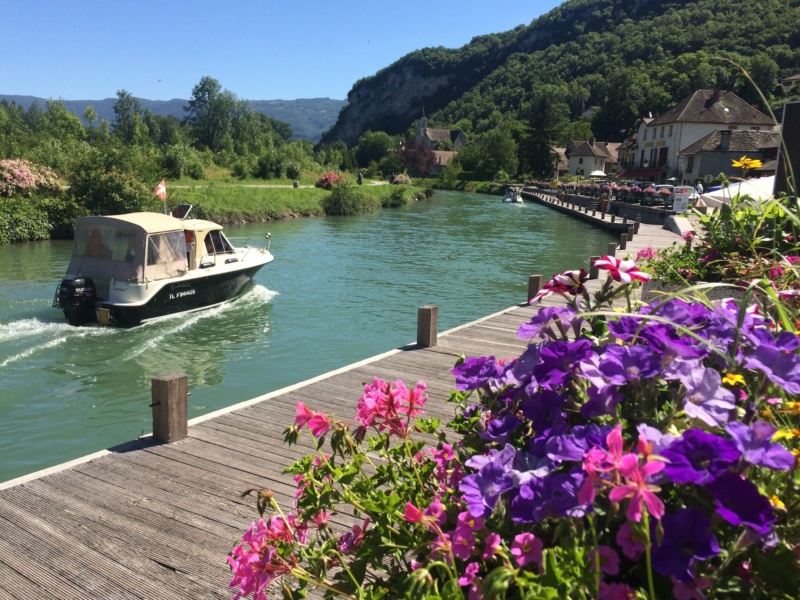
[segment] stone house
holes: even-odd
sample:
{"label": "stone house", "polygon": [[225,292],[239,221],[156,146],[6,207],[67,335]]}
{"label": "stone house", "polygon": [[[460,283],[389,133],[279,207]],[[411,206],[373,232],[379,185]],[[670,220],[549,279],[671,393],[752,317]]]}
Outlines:
{"label": "stone house", "polygon": [[796,73],[782,79],[781,84],[785,93],[789,93],[792,89],[799,85],[800,85],[800,73]]}
{"label": "stone house", "polygon": [[601,171],[608,174],[616,172],[617,158],[617,149],[620,143],[604,142],[597,142],[593,138],[587,141],[571,141],[564,152],[568,162],[568,173],[577,176],[588,177],[593,171]]}
{"label": "stone house", "polygon": [[423,117],[417,121],[416,127],[415,138],[417,142],[424,141],[430,148],[435,150],[435,147],[438,142],[444,142],[452,144],[452,151],[456,152],[468,144],[468,142],[462,130],[452,130],[429,128],[427,125],[427,117]]}
{"label": "stone house", "polygon": [[743,175],[732,168],[732,160],[738,160],[743,156],[753,159],[760,159],[764,165],[757,171],[759,175],[774,175],[780,143],[780,132],[738,130],[716,130],[684,149],[680,153],[688,173],[696,173]]}
{"label": "stone house", "polygon": [[717,88],[696,90],[673,107],[650,120],[644,119],[640,121],[634,142],[627,147],[634,159],[620,175],[627,178],[640,178],[658,182],[675,177],[683,183],[690,184],[712,172],[700,170],[700,164],[687,164],[683,150],[716,131],[739,131],[772,132],[777,131],[777,127],[769,117],[734,94]]}

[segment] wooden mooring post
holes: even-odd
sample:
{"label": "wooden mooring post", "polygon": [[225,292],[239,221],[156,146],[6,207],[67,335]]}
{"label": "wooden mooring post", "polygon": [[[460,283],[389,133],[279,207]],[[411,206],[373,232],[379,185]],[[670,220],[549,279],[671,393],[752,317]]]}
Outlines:
{"label": "wooden mooring post", "polygon": [[624,233],[620,235],[619,249],[621,250],[625,250],[627,246],[627,242],[628,236]]}
{"label": "wooden mooring post", "polygon": [[615,256],[617,247],[617,243],[612,242],[608,244],[607,251],[607,255],[611,256]]}
{"label": "wooden mooring post", "polygon": [[601,256],[592,256],[590,258],[589,279],[597,279],[599,275],[599,268],[595,265],[595,261],[599,260]]}
{"label": "wooden mooring post", "polygon": [[543,275],[531,275],[528,280],[527,301],[529,304],[531,301],[542,288]]}
{"label": "wooden mooring post", "polygon": [[438,306],[429,305],[418,308],[417,341],[417,345],[421,347],[432,347],[437,345],[438,319]]}
{"label": "wooden mooring post", "polygon": [[169,374],[151,379],[151,385],[153,432],[153,437],[157,440],[164,443],[172,443],[188,437],[188,376],[180,374]]}

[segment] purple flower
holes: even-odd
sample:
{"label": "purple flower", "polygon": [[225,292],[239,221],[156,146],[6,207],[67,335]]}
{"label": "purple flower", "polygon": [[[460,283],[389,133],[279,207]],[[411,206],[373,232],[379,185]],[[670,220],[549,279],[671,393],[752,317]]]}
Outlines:
{"label": "purple flower", "polygon": [[660,372],[660,357],[651,349],[645,346],[626,346],[610,345],[606,350],[598,368],[611,384],[620,385],[625,385],[628,381],[654,377]]}
{"label": "purple flower", "polygon": [[784,389],[791,394],[800,394],[800,355],[781,352],[778,348],[765,345],[756,347],[755,353],[747,358],[745,363],[747,367],[763,371],[770,380]]}
{"label": "purple flower", "polygon": [[605,440],[612,428],[606,424],[602,428],[593,423],[585,426],[577,426],[570,429],[566,426],[554,429],[548,438],[545,446],[548,457],[555,461],[582,461],[584,455],[589,448],[597,446],[606,448]]}
{"label": "purple flower", "polygon": [[[519,327],[517,334],[520,339],[527,340],[546,334],[551,337],[552,331],[550,326],[554,324],[566,329],[563,325],[568,325],[574,328],[575,324],[573,320],[577,312],[570,306],[564,307],[546,307],[542,308],[531,318],[529,322]],[[574,319],[579,322],[583,319]]]}
{"label": "purple flower", "polygon": [[459,487],[471,516],[485,518],[490,516],[498,499],[502,493],[511,489],[514,483],[511,468],[516,451],[512,446],[506,445],[503,451],[493,453],[490,457],[480,456],[472,457],[465,465],[479,469],[478,473],[468,475],[463,478]]}
{"label": "purple flower", "polygon": [[575,369],[577,364],[588,357],[591,353],[592,340],[581,339],[573,342],[555,341],[542,348],[540,355],[542,362],[534,367],[534,375],[541,386],[550,389],[560,386],[567,382]]}
{"label": "purple flower", "polygon": [[486,430],[479,434],[482,439],[492,440],[498,442],[506,442],[514,431],[522,424],[522,420],[514,414],[508,414],[500,418],[496,418],[490,421],[487,425]]}
{"label": "purple flower", "polygon": [[562,517],[566,516],[581,517],[586,513],[587,507],[579,503],[577,495],[583,481],[584,475],[578,470],[571,472],[555,474],[545,478],[541,496],[541,501],[534,514],[536,521],[541,521],[550,517]]}
{"label": "purple flower", "polygon": [[539,478],[532,478],[520,486],[511,501],[511,512],[512,520],[517,523],[532,523],[538,521],[536,514],[544,499],[542,494],[543,484],[543,479]]}
{"label": "purple flower", "polygon": [[734,526],[747,525],[762,535],[770,532],[772,524],[776,521],[769,499],[761,494],[753,483],[732,472],[727,472],[722,474],[707,486],[717,500],[717,513]]}
{"label": "purple flower", "polygon": [[643,328],[646,322],[638,317],[624,316],[617,319],[609,320],[607,325],[610,331],[616,338],[627,342],[640,335]]}
{"label": "purple flower", "polygon": [[739,422],[733,422],[726,425],[726,430],[732,437],[744,460],[751,465],[756,465],[778,470],[789,470],[793,468],[795,462],[794,457],[782,444],[771,441],[777,429],[769,423],[759,421],[748,426]]}
{"label": "purple flower", "polygon": [[699,429],[690,429],[683,432],[683,435],[662,452],[662,456],[669,461],[664,468],[664,472],[670,480],[676,483],[685,483],[690,482],[705,485],[727,470],[739,459],[740,455],[733,440],[725,439],[705,432]]}
{"label": "purple flower", "polygon": [[608,415],[613,415],[617,406],[622,399],[624,399],[624,395],[617,391],[617,386],[611,385],[599,387],[591,386],[588,390],[588,394],[589,400],[582,405],[580,409],[581,416],[587,419],[599,416]]}
{"label": "purple flower", "polygon": [[525,417],[531,420],[534,430],[538,432],[546,430],[563,422],[565,417],[563,410],[564,405],[568,397],[551,390],[542,390],[531,397],[522,404],[521,408]]}
{"label": "purple flower", "polygon": [[475,545],[475,536],[472,529],[463,525],[459,525],[452,533],[450,538],[452,545],[452,550],[455,557],[466,561],[471,555]]}
{"label": "purple flower", "polygon": [[456,378],[456,389],[460,391],[473,391],[487,384],[490,380],[498,377],[502,374],[503,370],[496,362],[494,357],[482,357],[474,358],[470,357],[465,359],[464,363],[451,370],[451,372]]}
{"label": "purple flower", "polygon": [[707,560],[718,555],[720,551],[716,538],[710,530],[711,524],[710,519],[700,510],[693,508],[684,508],[671,515],[665,515],[661,521],[664,528],[664,536],[660,545],[654,545],[652,552],[652,564],[655,571],[667,577],[671,576],[682,582],[690,582],[694,580],[693,565],[696,560]]}
{"label": "purple flower", "polygon": [[688,363],[678,369],[680,378],[686,388],[684,411],[691,417],[696,418],[713,427],[727,423],[735,413],[735,397],[731,391],[722,386],[720,374],[717,370],[703,367],[693,368]]}

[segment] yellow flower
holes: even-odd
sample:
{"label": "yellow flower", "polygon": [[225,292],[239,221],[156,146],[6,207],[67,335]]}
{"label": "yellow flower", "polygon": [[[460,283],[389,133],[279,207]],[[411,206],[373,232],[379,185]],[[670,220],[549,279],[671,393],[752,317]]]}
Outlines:
{"label": "yellow flower", "polygon": [[745,381],[742,375],[733,373],[728,373],[722,378],[722,382],[729,385],[734,386],[738,384],[740,385],[744,385]]}
{"label": "yellow flower", "polygon": [[762,166],[762,161],[758,159],[751,159],[744,156],[739,160],[733,160],[731,165],[735,168],[750,169],[754,168],[758,168]]}
{"label": "yellow flower", "polygon": [[776,432],[772,437],[772,441],[778,441],[784,439],[792,439],[796,437],[800,436],[800,431],[796,428],[791,429],[781,429]]}
{"label": "yellow flower", "polygon": [[785,410],[781,410],[780,412],[788,414],[796,415],[800,415],[800,402],[787,402],[785,405]]}
{"label": "yellow flower", "polygon": [[770,502],[775,509],[785,511],[786,509],[785,504],[775,495],[774,495],[770,497]]}

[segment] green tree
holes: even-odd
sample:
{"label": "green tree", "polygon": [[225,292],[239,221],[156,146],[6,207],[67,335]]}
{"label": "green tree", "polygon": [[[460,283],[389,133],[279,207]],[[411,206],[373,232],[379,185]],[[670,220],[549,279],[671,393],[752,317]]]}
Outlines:
{"label": "green tree", "polygon": [[395,140],[387,133],[380,131],[368,131],[360,136],[353,150],[357,163],[361,167],[365,167],[374,161],[379,162],[387,155],[388,151],[396,146]]}
{"label": "green tree", "polygon": [[192,98],[184,108],[187,113],[184,122],[190,126],[196,147],[201,150],[208,149],[217,152],[227,148],[232,144],[231,133],[231,127],[237,102],[236,96],[228,90],[223,91],[219,82],[215,79],[205,75],[193,89]]}
{"label": "green tree", "polygon": [[544,86],[537,91],[529,102],[523,106],[522,115],[525,126],[520,145],[520,162],[522,171],[531,174],[537,178],[544,178],[552,175],[557,157],[553,149],[561,129],[567,121],[570,109],[564,101],[558,100],[559,96],[554,93],[554,86]]}
{"label": "green tree", "polygon": [[140,102],[124,89],[117,91],[117,97],[112,106],[115,116],[113,124],[113,134],[126,143],[131,144],[135,143],[138,139],[142,125],[142,110]]}
{"label": "green tree", "polygon": [[505,127],[499,127],[487,133],[482,140],[482,167],[485,172],[489,173],[493,176],[500,171],[504,171],[511,174],[517,174],[519,164],[518,155],[518,145],[511,134],[509,129],[506,125]]}

